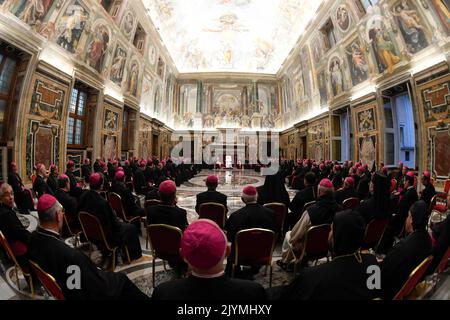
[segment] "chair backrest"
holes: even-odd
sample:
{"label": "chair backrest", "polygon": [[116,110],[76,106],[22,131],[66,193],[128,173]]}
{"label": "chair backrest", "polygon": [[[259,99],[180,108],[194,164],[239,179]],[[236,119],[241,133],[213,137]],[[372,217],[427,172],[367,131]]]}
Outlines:
{"label": "chair backrest", "polygon": [[160,200],[154,199],[149,199],[151,200],[146,200],[144,204],[144,208],[146,208],[152,206],[158,205],[162,203]]}
{"label": "chair backrest", "polygon": [[182,230],[177,227],[172,226],[163,224],[154,224],[148,226],[147,230],[149,237],[152,250],[153,250],[154,258],[160,258],[164,260],[177,262],[182,260],[182,259],[179,253],[182,234]]}
{"label": "chair backrest", "polygon": [[18,262],[14,253],[9,243],[3,233],[0,230],[0,241],[1,245],[9,258],[12,260],[16,267],[17,267],[21,270],[23,274],[28,276],[29,274],[29,270],[24,270]]}
{"label": "chair backrest", "polygon": [[433,209],[437,202],[437,194],[435,195],[431,198],[430,204],[428,210],[428,215],[430,215]]}
{"label": "chair backrest", "polygon": [[359,198],[354,197],[350,197],[352,198],[345,199],[342,204],[342,206],[343,210],[352,209],[356,208],[359,204],[360,202]]}
{"label": "chair backrest", "polygon": [[278,203],[274,202],[275,203],[268,203],[263,206],[274,211],[276,219],[276,222],[277,232],[280,232],[282,229],[284,224],[287,208],[286,210],[286,205],[282,203]]}
{"label": "chair backrest", "polygon": [[444,188],[444,192],[447,193],[448,193],[448,192],[450,189],[450,179],[448,179],[445,181]]}
{"label": "chair backrest", "polygon": [[127,221],[127,218],[124,210],[122,201],[120,195],[117,194],[113,192],[109,192],[107,196],[108,196],[108,200],[112,208],[115,212],[118,217],[124,221]]}
{"label": "chair backrest", "polygon": [[29,261],[32,269],[35,274],[41,283],[47,291],[49,293],[57,300],[65,300],[65,296],[64,296],[63,292],[53,276],[47,273],[36,263],[30,260]]}
{"label": "chair backrest", "polygon": [[448,261],[450,258],[450,245],[449,247],[444,255],[441,260],[437,268],[437,272],[439,273],[443,273],[447,267]]}
{"label": "chair backrest", "polygon": [[433,259],[433,256],[429,256],[423,261],[412,271],[407,280],[403,286],[393,299],[394,300],[400,300],[404,298],[409,295],[421,279],[422,277],[425,273],[431,263]]}
{"label": "chair backrest", "polygon": [[207,202],[209,203],[204,203],[200,205],[199,210],[199,218],[202,219],[209,219],[217,223],[221,228],[225,228],[226,209],[224,205],[217,203],[211,202]]}
{"label": "chair backrest", "polygon": [[112,250],[108,242],[103,228],[98,218],[91,214],[86,212],[81,211],[79,214],[79,219],[85,236],[88,241],[97,245],[102,246],[108,250]]}
{"label": "chair backrest", "polygon": [[238,232],[235,237],[235,265],[241,265],[256,266],[269,265],[271,262],[276,239],[275,234],[272,230],[257,228],[247,229]]}
{"label": "chair backrest", "polygon": [[329,234],[331,230],[331,224],[323,224],[321,225],[313,226],[308,229],[304,246],[304,254],[310,259],[317,259],[322,258],[327,256],[329,248],[328,245],[328,240]]}
{"label": "chair backrest", "polygon": [[310,207],[314,205],[316,202],[317,201],[310,201],[312,202],[308,202],[305,204],[304,205],[302,209],[302,213]]}
{"label": "chair backrest", "polygon": [[365,235],[363,243],[363,248],[374,248],[378,243],[383,235],[385,229],[388,223],[389,219],[387,218],[382,218],[380,219],[374,219],[366,226]]}

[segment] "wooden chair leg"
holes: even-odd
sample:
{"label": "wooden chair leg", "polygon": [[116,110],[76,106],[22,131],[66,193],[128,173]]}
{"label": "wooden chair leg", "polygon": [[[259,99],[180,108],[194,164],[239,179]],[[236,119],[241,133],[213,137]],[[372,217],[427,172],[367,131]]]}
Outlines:
{"label": "wooden chair leg", "polygon": [[231,277],[234,278],[235,274],[235,267],[236,267],[233,262],[232,267],[232,272]]}
{"label": "wooden chair leg", "polygon": [[35,293],[34,286],[31,274],[28,276],[29,280],[29,284],[32,297],[32,299],[35,299]]}
{"label": "wooden chair leg", "polygon": [[116,253],[116,249],[115,247],[112,251],[112,263],[111,270],[113,273],[115,269]]}
{"label": "wooden chair leg", "polygon": [[154,289],[155,287],[155,262],[156,258],[154,254],[153,256],[152,265],[152,285]]}
{"label": "wooden chair leg", "polygon": [[129,264],[131,263],[130,254],[129,256],[129,251],[126,245],[124,247],[128,263]]}
{"label": "wooden chair leg", "polygon": [[21,290],[20,285],[18,274],[18,270],[17,266],[14,267],[15,273],[16,283],[19,290],[19,291]]}
{"label": "wooden chair leg", "polygon": [[269,273],[270,271],[269,276],[269,286],[271,289],[272,285],[272,280],[273,272],[273,268],[272,264],[270,264],[269,269],[270,270]]}

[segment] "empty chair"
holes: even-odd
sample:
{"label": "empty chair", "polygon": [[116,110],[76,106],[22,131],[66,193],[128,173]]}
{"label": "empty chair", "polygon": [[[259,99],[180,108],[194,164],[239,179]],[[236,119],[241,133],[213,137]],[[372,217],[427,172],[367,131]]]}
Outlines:
{"label": "empty chair", "polygon": [[[113,253],[112,254],[111,272],[115,270],[116,256],[117,246],[112,246],[108,241],[104,230],[100,222],[97,217],[86,212],[79,212],[79,219],[85,236],[87,240],[90,243],[92,251],[92,245],[96,245],[100,250],[109,252]],[[128,262],[131,262],[128,249],[124,244],[124,248]]]}
{"label": "empty chair", "polygon": [[345,199],[342,204],[343,211],[344,210],[350,209],[354,209],[359,205],[360,201],[359,198],[353,197],[351,198]]}
{"label": "empty chair", "polygon": [[282,203],[277,203],[273,202],[275,203],[270,203],[264,204],[264,207],[268,208],[274,211],[275,212],[276,222],[276,229],[279,236],[284,234],[283,229],[287,211],[286,205]]}
{"label": "empty chair", "polygon": [[269,267],[270,271],[269,285],[272,286],[272,257],[276,239],[275,234],[272,230],[256,228],[239,231],[235,237],[235,258],[232,267],[232,275],[234,278],[235,268],[241,265],[248,266],[264,266]]}
{"label": "empty chair", "polygon": [[28,280],[29,285],[31,294],[34,295],[34,288],[32,279],[30,271],[20,265],[17,260],[7,240],[4,236],[2,232],[0,230],[0,242],[2,246],[8,257],[12,260],[14,264],[16,283],[19,290],[21,290],[18,275],[18,273],[19,269],[22,273]]}
{"label": "empty chair", "polygon": [[374,219],[367,224],[365,234],[364,240],[361,248],[368,249],[372,248],[375,249],[375,251],[382,237],[389,220],[388,218],[382,218],[380,219]]}
{"label": "empty chair", "polygon": [[155,288],[155,260],[158,258],[162,259],[165,267],[164,261],[175,262],[175,263],[183,261],[179,253],[180,247],[180,243],[182,235],[182,231],[178,228],[173,226],[162,224],[155,224],[147,226],[147,232],[149,236],[153,258],[152,265],[152,284]]}
{"label": "empty chair", "polygon": [[433,256],[428,256],[425,260],[420,263],[411,273],[404,285],[394,297],[393,300],[401,300],[407,297],[413,290],[419,282],[425,273],[431,263],[433,259]]}
{"label": "empty chair", "polygon": [[30,260],[29,262],[34,273],[37,277],[48,293],[52,296],[57,300],[65,300],[65,298],[62,290],[58,284],[53,276],[47,273],[36,263]]}
{"label": "empty chair", "polygon": [[226,209],[224,205],[217,203],[211,202],[207,202],[209,203],[204,203],[200,205],[199,210],[199,218],[202,219],[209,219],[213,221],[219,225],[222,229],[225,227],[226,213]]}
{"label": "empty chair", "polygon": [[293,251],[295,259],[294,260],[294,274],[296,274],[298,266],[301,263],[306,259],[306,261],[314,260],[316,264],[319,259],[329,256],[328,255],[329,248],[328,245],[328,239],[331,228],[331,224],[323,224],[321,225],[313,226],[308,229],[306,236],[305,242],[301,254],[297,257]]}

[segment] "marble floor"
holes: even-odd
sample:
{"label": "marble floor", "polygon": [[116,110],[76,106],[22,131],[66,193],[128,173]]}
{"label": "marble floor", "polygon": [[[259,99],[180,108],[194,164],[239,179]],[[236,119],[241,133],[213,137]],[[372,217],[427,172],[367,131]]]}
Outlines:
{"label": "marble floor", "polygon": [[[243,186],[251,184],[257,187],[264,183],[264,178],[254,171],[222,171],[203,171],[188,182],[178,188],[178,205],[188,211],[188,217],[189,223],[198,218],[195,209],[196,194],[205,190],[205,179],[210,174],[218,175],[220,184],[218,190],[228,195],[229,214],[243,206],[240,196]],[[146,235],[144,231],[140,238],[143,254],[147,257],[146,261],[129,264],[119,264],[115,272],[123,272],[145,293],[150,297],[153,291],[152,280],[152,261],[151,252],[146,246]],[[32,299],[25,280],[19,273],[20,291],[17,285],[15,271],[12,265],[0,256],[0,300],[25,300]],[[427,294],[427,299],[450,300],[450,277],[448,272],[433,279],[438,283]],[[281,246],[279,242],[275,249],[273,257],[273,277],[272,286],[287,285],[293,278],[293,273],[284,272],[274,263],[281,258]],[[155,274],[156,284],[176,278],[176,274],[168,267],[166,272],[163,262],[159,258],[156,262]],[[37,213],[33,212],[30,216],[19,216],[20,220],[30,231],[35,230],[38,224]],[[262,268],[261,272],[253,278],[267,289],[269,286],[269,275],[264,273],[266,269]],[[84,248],[80,248],[96,263],[102,260],[100,254],[97,250],[91,253]],[[50,299],[44,290],[39,290],[34,299]],[[292,199],[296,191],[288,190]],[[66,243],[72,246],[72,240],[67,238]],[[318,262],[323,264],[326,259]]]}

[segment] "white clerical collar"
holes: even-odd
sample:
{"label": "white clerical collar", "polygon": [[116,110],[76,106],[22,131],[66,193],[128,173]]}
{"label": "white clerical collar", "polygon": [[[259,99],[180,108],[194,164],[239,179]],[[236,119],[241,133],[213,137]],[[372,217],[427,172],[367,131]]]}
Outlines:
{"label": "white clerical collar", "polygon": [[199,274],[193,271],[192,270],[192,275],[199,278],[203,278],[207,279],[212,278],[218,278],[224,275],[224,274],[226,272],[222,271],[216,274],[205,275],[203,274]]}

